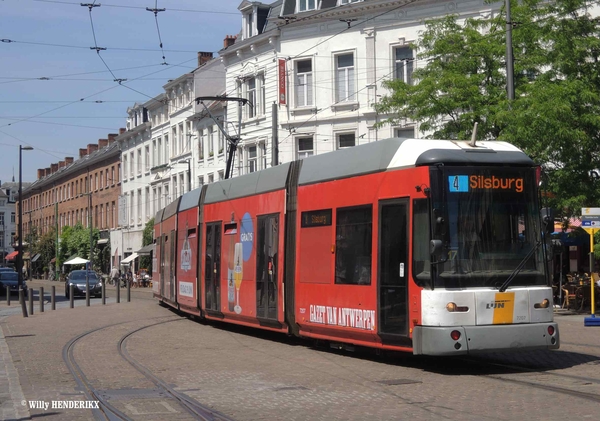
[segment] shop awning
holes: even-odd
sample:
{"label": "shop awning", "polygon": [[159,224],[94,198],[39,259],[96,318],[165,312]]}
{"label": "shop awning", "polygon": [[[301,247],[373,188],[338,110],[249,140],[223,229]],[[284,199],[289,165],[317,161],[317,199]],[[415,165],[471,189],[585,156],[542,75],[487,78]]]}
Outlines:
{"label": "shop awning", "polygon": [[8,260],[13,260],[17,257],[18,253],[18,251],[13,251],[7,255],[5,259]]}
{"label": "shop awning", "polygon": [[41,254],[37,253],[31,260],[32,263],[37,261],[41,256]]}
{"label": "shop awning", "polygon": [[136,253],[139,255],[150,255],[152,251],[153,253],[154,248],[154,244],[150,244],[143,247],[139,250]]}
{"label": "shop awning", "polygon": [[138,257],[138,255],[137,253],[133,253],[133,254],[129,256],[121,261],[121,264],[128,264],[134,260]]}

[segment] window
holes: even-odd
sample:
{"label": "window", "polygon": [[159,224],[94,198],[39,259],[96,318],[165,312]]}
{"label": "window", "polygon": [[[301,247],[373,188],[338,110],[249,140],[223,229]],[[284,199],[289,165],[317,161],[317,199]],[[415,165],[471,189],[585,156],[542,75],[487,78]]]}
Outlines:
{"label": "window", "polygon": [[165,134],[164,139],[164,147],[165,163],[171,157],[170,153],[169,144],[169,140],[168,135]]}
{"label": "window", "polygon": [[250,173],[254,172],[258,170],[257,165],[257,146],[255,145],[253,146],[248,147],[248,161],[247,159],[248,167],[248,173]]}
{"label": "window", "polygon": [[15,216],[15,212],[11,212],[11,223],[15,223],[16,221]]}
{"label": "window", "polygon": [[340,5],[351,4],[349,3],[354,3],[359,2],[364,0],[340,0]]}
{"label": "window", "polygon": [[208,183],[210,184],[214,182],[214,176],[213,174],[209,174],[208,179]]}
{"label": "window", "polygon": [[208,147],[209,157],[212,157],[214,154],[214,126],[210,126],[208,129]]}
{"label": "window", "polygon": [[313,106],[313,83],[312,60],[308,59],[295,62],[295,69],[296,73],[295,78],[295,107]]}
{"label": "window", "polygon": [[200,129],[199,132],[198,150],[199,158],[200,160],[204,159],[204,149],[205,135],[205,131],[202,129]]}
{"label": "window", "polygon": [[336,82],[337,86],[335,91],[336,95],[336,102],[349,101],[356,101],[354,82],[354,62],[353,53],[345,54],[336,56]]}
{"label": "window", "polygon": [[304,11],[315,10],[315,8],[316,0],[299,0],[298,11],[300,12]]}
{"label": "window", "polygon": [[173,148],[172,152],[170,156],[174,156],[178,155],[177,146],[177,129],[178,128],[174,127],[172,129],[172,137],[173,141],[172,148]]}
{"label": "window", "polygon": [[130,169],[129,176],[132,177],[134,176],[134,172],[135,168],[134,161],[135,157],[134,152],[130,152],[130,163],[129,167]]}
{"label": "window", "polygon": [[218,144],[218,152],[219,154],[223,154],[224,152],[224,138],[223,134],[217,125],[216,130],[217,130]]}
{"label": "window", "polygon": [[353,284],[370,285],[371,262],[372,252],[371,248],[372,242],[372,206],[365,206],[360,208],[338,209],[336,213],[336,236],[335,259],[336,263],[335,274],[335,284]]}
{"label": "window", "polygon": [[412,77],[414,62],[412,49],[409,47],[398,47],[394,49],[395,59],[395,78],[400,80],[410,85],[412,84]]}
{"label": "window", "polygon": [[251,12],[246,14],[246,38],[252,37],[254,35],[253,32],[253,24],[254,22],[253,17],[253,13]]}
{"label": "window", "polygon": [[137,222],[139,225],[142,221],[142,190],[140,189],[138,189],[137,194]]}
{"label": "window", "polygon": [[218,171],[219,182],[220,181],[225,179],[224,172],[225,171],[222,170]]}
{"label": "window", "polygon": [[179,137],[179,154],[183,154],[186,149],[185,147],[184,136],[184,125],[180,123],[178,131]]}
{"label": "window", "polygon": [[[152,214],[154,214],[158,211],[157,192],[156,187],[153,187],[152,192],[152,199],[153,197],[152,204],[152,211],[151,209]],[[150,198],[148,195],[147,200],[149,203]],[[148,216],[150,215],[149,213]]]}
{"label": "window", "polygon": [[157,159],[157,165],[161,165],[162,163],[162,157],[163,153],[162,148],[162,138],[159,137],[158,139],[158,143],[157,152],[158,150]]}
{"label": "window", "polygon": [[152,161],[152,167],[157,166],[157,156],[158,158],[157,151],[157,142],[155,138],[152,143],[153,154]]}
{"label": "window", "polygon": [[198,186],[201,187],[204,185],[204,178],[203,176],[199,176],[198,179]]}
{"label": "window", "polygon": [[264,77],[262,74],[255,77],[249,78],[244,82],[245,97],[249,100],[251,104],[244,107],[246,111],[246,118],[249,119],[258,117],[264,115],[265,96]]}
{"label": "window", "polygon": [[297,143],[297,158],[302,159],[313,155],[313,136],[307,137],[298,138]]}
{"label": "window", "polygon": [[142,165],[142,151],[140,147],[137,151],[137,174],[141,174],[143,166]]}
{"label": "window", "polygon": [[402,138],[413,138],[414,136],[414,130],[413,126],[408,128],[399,128],[395,129],[394,133],[395,137]]}
{"label": "window", "polygon": [[[125,174],[127,174],[128,164],[128,157],[126,153],[123,156],[123,174],[123,180],[124,182],[126,178]],[[83,185],[82,188],[83,190]]]}
{"label": "window", "polygon": [[115,169],[113,165],[111,168],[111,184],[114,185],[115,183]]}
{"label": "window", "polygon": [[5,215],[4,212],[0,212],[0,227],[3,227],[5,223],[4,220]]}
{"label": "window", "polygon": [[338,134],[337,137],[338,145],[338,149],[346,148],[355,146],[356,142],[355,141],[355,134],[353,133],[346,133],[344,134]]}
{"label": "window", "polygon": [[149,171],[150,167],[150,147],[151,146],[147,145],[145,147],[145,167],[144,165],[145,171]]}
{"label": "window", "polygon": [[179,182],[181,191],[181,195],[185,194],[186,188],[184,180],[184,175],[182,172],[179,176]]}
{"label": "window", "polygon": [[178,187],[177,176],[174,176],[173,179],[173,188],[174,196],[176,197],[180,196],[178,194]]}

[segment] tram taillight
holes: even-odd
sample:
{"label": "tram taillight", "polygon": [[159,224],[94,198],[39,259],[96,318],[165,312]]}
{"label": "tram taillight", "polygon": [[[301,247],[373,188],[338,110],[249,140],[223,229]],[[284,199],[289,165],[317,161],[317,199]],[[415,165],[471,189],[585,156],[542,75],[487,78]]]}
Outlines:
{"label": "tram taillight", "polygon": [[548,334],[550,335],[554,335],[555,331],[554,326],[550,326],[552,325],[548,326],[547,331],[548,329]]}
{"label": "tram taillight", "polygon": [[450,335],[453,340],[457,341],[459,340],[461,335],[460,331],[456,330],[453,330]]}

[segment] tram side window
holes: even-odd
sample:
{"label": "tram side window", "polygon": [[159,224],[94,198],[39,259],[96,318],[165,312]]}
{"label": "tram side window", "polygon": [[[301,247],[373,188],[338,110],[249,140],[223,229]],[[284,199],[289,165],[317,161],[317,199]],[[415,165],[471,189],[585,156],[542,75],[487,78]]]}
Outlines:
{"label": "tram side window", "polygon": [[413,203],[413,276],[417,284],[421,286],[426,285],[430,278],[430,258],[429,249],[430,233],[429,224],[428,199],[415,199]]}
{"label": "tram side window", "polygon": [[372,205],[362,207],[339,209],[336,212],[336,255],[335,284],[343,284],[371,285],[372,231]]}

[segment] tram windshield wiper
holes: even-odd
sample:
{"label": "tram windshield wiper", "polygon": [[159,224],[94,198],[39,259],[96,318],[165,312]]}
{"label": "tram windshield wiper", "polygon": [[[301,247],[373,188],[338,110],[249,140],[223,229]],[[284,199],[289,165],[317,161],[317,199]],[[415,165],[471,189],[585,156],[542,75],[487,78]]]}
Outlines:
{"label": "tram windshield wiper", "polygon": [[523,268],[528,261],[535,253],[542,243],[542,241],[538,241],[537,243],[528,253],[516,267],[511,274],[503,284],[499,287],[499,292],[504,292],[508,287],[513,280]]}

